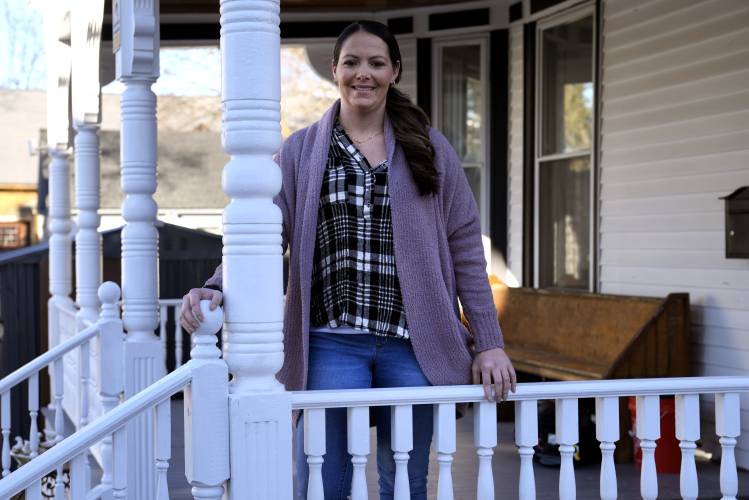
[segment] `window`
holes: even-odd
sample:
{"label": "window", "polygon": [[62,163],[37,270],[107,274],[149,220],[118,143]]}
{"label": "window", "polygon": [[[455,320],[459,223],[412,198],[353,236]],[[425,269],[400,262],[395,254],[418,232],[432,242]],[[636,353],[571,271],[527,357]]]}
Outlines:
{"label": "window", "polygon": [[593,172],[595,88],[595,22],[592,8],[584,8],[539,24],[537,35],[537,67],[535,181],[535,287],[592,290],[594,277],[592,272],[594,176]]}
{"label": "window", "polygon": [[433,113],[435,127],[442,132],[458,154],[472,190],[481,215],[482,233],[487,234],[489,226],[489,213],[487,161],[487,140],[488,112],[487,64],[485,59],[487,55],[486,39],[476,39],[435,42],[435,65],[436,73],[434,94],[436,97]]}

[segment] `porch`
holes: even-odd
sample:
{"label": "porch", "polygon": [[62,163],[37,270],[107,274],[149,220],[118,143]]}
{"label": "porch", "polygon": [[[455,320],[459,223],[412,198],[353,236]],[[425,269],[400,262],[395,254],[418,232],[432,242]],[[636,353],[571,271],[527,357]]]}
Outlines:
{"label": "porch", "polygon": [[[117,77],[123,83],[121,153],[124,229],[122,240],[123,321],[119,317],[119,288],[102,282],[99,225],[99,63],[104,1],[77,2],[72,13],[54,3],[59,24],[72,17],[71,41],[67,44],[51,29],[50,112],[50,286],[49,351],[0,383],[2,446],[1,499],[25,490],[28,499],[40,499],[40,477],[70,465],[74,498],[168,499],[181,496],[220,499],[226,492],[232,500],[291,498],[291,411],[304,410],[309,427],[305,448],[311,471],[309,498],[322,498],[320,468],[325,456],[324,415],[326,408],[347,407],[356,500],[374,496],[376,485],[368,407],[390,406],[394,415],[392,451],[396,462],[396,499],[410,498],[405,470],[411,445],[413,404],[434,404],[435,437],[430,492],[442,499],[477,497],[486,500],[509,494],[524,498],[613,498],[700,497],[736,498],[747,493],[746,474],[737,470],[735,457],[746,458],[746,444],[740,440],[749,384],[744,366],[732,356],[737,371],[701,371],[707,377],[523,384],[512,398],[516,427],[497,423],[497,406],[484,400],[479,386],[457,386],[394,390],[286,392],[274,378],[284,360],[281,217],[272,200],[282,186],[273,157],[281,143],[278,58],[281,33],[279,1],[221,0],[221,35],[223,62],[224,149],[231,158],[224,170],[223,189],[231,201],[224,213],[224,259],[226,316],[220,310],[193,338],[191,359],[171,373],[166,370],[165,338],[153,333],[165,324],[156,313],[176,314],[159,301],[156,220],[156,97],[151,88],[159,76],[160,14],[156,1],[113,1],[112,24]],[[477,59],[487,72],[487,44],[506,56],[522,52],[525,26],[539,18],[525,1],[508,5],[482,1],[474,11],[457,5],[419,16],[412,34],[481,34]],[[484,138],[485,164],[464,166],[478,184],[477,197],[488,208],[490,188],[509,198],[511,217],[495,217],[487,228],[513,259],[506,237],[521,225],[516,208],[536,207],[513,199],[533,183],[520,176],[489,186],[486,163],[510,155],[510,171],[518,164],[517,136],[503,125]],[[731,270],[707,274],[709,287],[730,289],[702,299],[709,307],[703,320],[737,332],[745,329],[744,262],[724,264],[721,256],[711,255],[714,268]],[[659,398],[675,395],[677,433],[682,455],[681,477],[657,475],[654,454],[661,434]],[[11,474],[9,409],[12,391],[28,391],[31,461]],[[613,462],[615,443],[620,440],[620,398],[637,397],[637,434],[643,449],[643,471]],[[579,437],[578,401],[583,398],[596,399],[596,438],[603,454],[600,463],[576,468],[573,458]],[[556,409],[555,432],[561,455],[559,469],[533,466],[534,447],[539,439],[538,403],[552,399]],[[77,76],[73,80],[77,223],[75,303],[72,297],[71,236],[69,105],[71,65]],[[510,94],[493,120],[524,114],[513,104],[522,85],[523,57],[510,63],[505,56],[494,76]],[[50,374],[55,421],[47,423],[54,446],[39,454],[40,378]],[[605,290],[612,273],[586,274],[562,265],[569,283]],[[745,133],[731,132],[725,149],[734,153],[730,183],[746,175],[739,145]],[[644,171],[671,153],[659,148],[653,159],[641,152],[613,157]],[[695,461],[696,442],[710,439],[721,466]],[[608,1],[605,12],[625,20],[642,15],[625,2]],[[531,250],[514,251],[515,267],[539,268]],[[749,11],[735,1],[721,17],[741,20]],[[478,16],[479,22],[462,31],[445,20]],[[593,32],[592,2],[574,16],[585,15],[585,36]],[[716,242],[714,204],[702,228]],[[455,404],[474,403],[472,414],[455,421]],[[645,0],[663,19],[674,5]],[[577,247],[578,262],[595,269],[597,262],[582,262],[594,250]],[[646,260],[651,268],[672,264],[639,255],[630,262]],[[92,482],[90,466],[96,461],[104,471],[99,481]],[[77,431],[65,437],[63,415],[70,416]],[[555,2],[554,12],[578,6],[577,0]],[[215,332],[224,325],[223,353],[216,348]],[[183,409],[170,398],[183,390],[186,394]],[[170,23],[179,24],[189,18],[173,10]],[[594,161],[595,138],[582,153]],[[742,348],[742,335],[721,332]],[[692,12],[687,9],[667,25],[677,25]],[[634,279],[624,270],[615,272],[613,280]],[[442,40],[434,45],[446,54],[452,42]],[[671,289],[684,281],[662,283],[644,282]],[[691,223],[690,199],[680,205]],[[62,479],[55,484],[57,500],[63,497]],[[519,5],[520,18],[503,17]],[[177,360],[187,347],[174,342]],[[701,126],[674,130],[688,136]],[[528,165],[557,158],[526,158]],[[570,172],[593,172],[591,163]],[[413,35],[410,40],[415,53],[422,47]],[[638,228],[630,221],[622,221],[618,228]],[[743,127],[742,117],[724,124]],[[183,2],[169,1],[162,4],[177,9]],[[648,239],[624,235],[628,243]],[[632,146],[619,138],[622,152]]]}

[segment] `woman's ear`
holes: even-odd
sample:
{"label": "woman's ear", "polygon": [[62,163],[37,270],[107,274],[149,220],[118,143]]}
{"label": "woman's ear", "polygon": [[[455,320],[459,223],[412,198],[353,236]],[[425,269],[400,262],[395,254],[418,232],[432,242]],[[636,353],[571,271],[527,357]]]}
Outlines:
{"label": "woman's ear", "polygon": [[331,70],[333,81],[333,82],[337,84],[336,71],[336,66],[334,62],[332,60],[331,63]]}
{"label": "woman's ear", "polygon": [[394,66],[394,76],[393,80],[397,82],[400,79],[401,62],[397,60]]}

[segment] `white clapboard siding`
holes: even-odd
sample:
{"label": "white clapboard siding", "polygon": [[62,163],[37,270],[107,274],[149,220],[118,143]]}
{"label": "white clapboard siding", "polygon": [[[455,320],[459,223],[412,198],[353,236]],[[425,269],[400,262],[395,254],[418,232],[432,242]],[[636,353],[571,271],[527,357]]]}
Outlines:
{"label": "white clapboard siding", "polygon": [[[746,375],[749,371],[749,260],[724,259],[724,203],[719,198],[749,183],[749,1],[736,0],[607,0],[603,1],[600,194],[600,284],[601,292],[655,296],[681,291],[690,293],[695,375]],[[736,449],[738,465],[749,469],[749,397],[742,397],[742,435]],[[714,428],[713,401],[705,401],[703,438],[709,438]],[[720,446],[707,444],[717,452]]]}
{"label": "white clapboard siding", "polygon": [[518,282],[522,283],[523,241],[523,107],[523,25],[516,25],[510,28],[509,111],[509,155],[508,162],[509,168],[508,219],[508,267]]}

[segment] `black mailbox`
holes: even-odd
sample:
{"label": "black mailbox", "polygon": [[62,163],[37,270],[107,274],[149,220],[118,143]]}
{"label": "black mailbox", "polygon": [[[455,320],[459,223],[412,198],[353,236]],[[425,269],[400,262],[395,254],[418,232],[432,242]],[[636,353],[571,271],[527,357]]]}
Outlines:
{"label": "black mailbox", "polygon": [[736,190],[728,196],[721,198],[725,200],[725,237],[726,258],[749,258],[749,186],[745,186]]}

